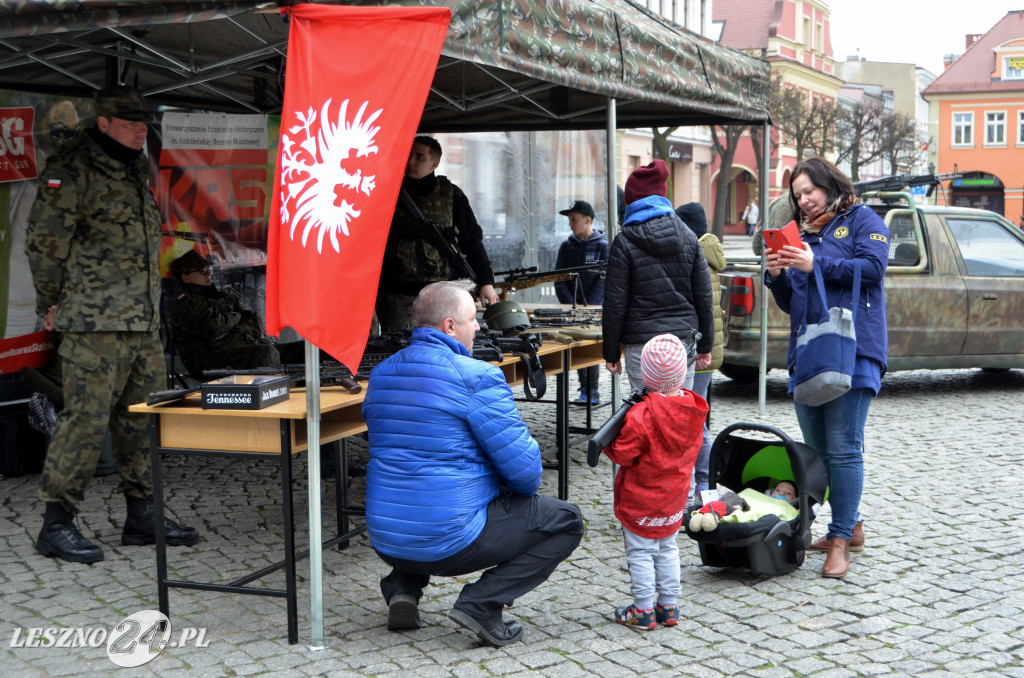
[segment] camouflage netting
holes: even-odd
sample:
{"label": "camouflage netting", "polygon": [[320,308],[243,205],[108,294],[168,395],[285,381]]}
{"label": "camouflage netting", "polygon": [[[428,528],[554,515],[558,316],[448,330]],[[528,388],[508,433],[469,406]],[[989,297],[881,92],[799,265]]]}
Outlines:
{"label": "camouflage netting", "polygon": [[[604,128],[608,98],[616,98],[618,127],[765,122],[769,67],[767,62],[712,43],[633,4],[606,0],[338,0],[319,4],[354,5],[417,5],[450,7],[453,15],[422,124],[425,131],[564,129]],[[248,1],[222,2],[147,0],[40,0],[0,4],[0,37],[9,53],[0,52],[0,88],[86,96],[104,83],[113,57],[126,81],[142,89],[150,102],[195,109],[277,113],[283,94],[283,63],[287,42],[287,24],[276,12],[285,3]]]}

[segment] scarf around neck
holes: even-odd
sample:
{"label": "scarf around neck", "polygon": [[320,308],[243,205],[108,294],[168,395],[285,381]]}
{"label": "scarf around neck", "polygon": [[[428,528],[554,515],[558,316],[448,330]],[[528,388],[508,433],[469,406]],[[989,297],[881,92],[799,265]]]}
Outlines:
{"label": "scarf around neck", "polygon": [[848,209],[860,200],[854,195],[848,195],[850,196],[840,197],[835,200],[821,213],[812,219],[808,220],[807,216],[801,216],[800,227],[803,232],[814,234],[818,232],[835,218],[837,214]]}

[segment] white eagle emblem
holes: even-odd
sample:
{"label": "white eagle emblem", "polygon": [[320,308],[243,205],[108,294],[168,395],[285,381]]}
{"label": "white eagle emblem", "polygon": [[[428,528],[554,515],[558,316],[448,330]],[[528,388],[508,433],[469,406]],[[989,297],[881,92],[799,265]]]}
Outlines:
{"label": "white eagle emblem", "polygon": [[363,120],[369,102],[364,101],[352,121],[347,120],[348,99],[342,102],[335,122],[329,119],[330,99],[326,99],[319,114],[320,122],[316,124],[317,114],[311,106],[304,115],[301,111],[295,114],[299,122],[281,135],[281,224],[290,223],[290,236],[294,241],[297,228],[302,223],[302,246],[306,246],[310,233],[317,229],[317,250],[321,253],[325,237],[329,234],[332,247],[340,253],[339,232],[349,236],[348,224],[360,215],[358,204],[362,195],[370,196],[375,187],[375,174],[363,176],[363,170],[354,161],[378,152],[374,137],[381,128],[372,126],[384,109],[379,109]]}

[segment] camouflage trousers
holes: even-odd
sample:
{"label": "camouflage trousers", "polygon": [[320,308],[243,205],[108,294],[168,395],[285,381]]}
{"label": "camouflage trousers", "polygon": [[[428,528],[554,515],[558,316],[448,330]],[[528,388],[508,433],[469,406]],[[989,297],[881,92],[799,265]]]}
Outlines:
{"label": "camouflage trousers", "polygon": [[385,333],[396,333],[404,331],[412,322],[412,305],[418,295],[410,295],[393,292],[379,293],[377,298],[376,309],[377,318],[380,324],[380,332]]}
{"label": "camouflage trousers", "polygon": [[40,481],[39,498],[45,502],[59,502],[72,513],[78,513],[98,462],[102,441],[108,428],[111,434],[113,460],[121,476],[120,491],[131,497],[148,498],[153,492],[150,446],[146,415],[129,413],[127,407],[145,401],[149,393],[166,387],[165,367],[161,342],[157,331],[147,332],[63,332],[59,352],[63,384],[64,408],[59,415]]}

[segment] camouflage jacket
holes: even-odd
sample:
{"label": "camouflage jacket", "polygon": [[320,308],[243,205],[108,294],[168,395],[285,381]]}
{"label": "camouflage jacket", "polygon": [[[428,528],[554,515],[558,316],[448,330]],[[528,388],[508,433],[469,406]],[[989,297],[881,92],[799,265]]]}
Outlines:
{"label": "camouflage jacket", "polygon": [[723,363],[725,338],[724,319],[724,311],[721,304],[722,288],[719,272],[724,271],[727,263],[722,245],[716,236],[711,233],[707,233],[698,239],[706,258],[712,286],[714,326],[714,342],[711,352],[712,359],[707,371],[717,370]]}
{"label": "camouflage jacket", "polygon": [[182,292],[170,303],[170,319],[174,341],[185,366],[205,364],[202,354],[227,351],[235,347],[256,344],[269,344],[258,315],[245,307],[232,295],[218,290],[213,286],[185,284]]}
{"label": "camouflage jacket", "polygon": [[160,213],[148,183],[150,172],[147,158],[141,154],[131,168],[109,157],[87,133],[78,141],[69,144],[49,160],[39,179],[39,191],[30,213],[25,249],[33,275],[39,312],[44,315],[51,306],[56,305],[56,330],[75,332],[104,331],[153,331],[159,326],[160,272],[159,267]]}

